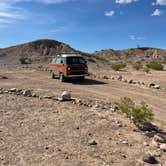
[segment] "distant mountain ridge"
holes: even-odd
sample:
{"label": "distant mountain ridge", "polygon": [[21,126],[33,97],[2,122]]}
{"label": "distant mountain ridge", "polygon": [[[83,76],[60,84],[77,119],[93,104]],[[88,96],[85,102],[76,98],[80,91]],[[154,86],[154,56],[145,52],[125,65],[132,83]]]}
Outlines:
{"label": "distant mountain ridge", "polygon": [[19,63],[19,59],[23,57],[25,57],[31,59],[33,64],[34,63],[43,62],[47,62],[48,64],[49,59],[57,53],[79,53],[86,57],[89,61],[93,62],[97,61],[110,62],[118,60],[126,60],[126,59],[131,61],[142,60],[149,60],[157,58],[160,59],[166,58],[166,50],[155,48],[146,47],[134,48],[127,49],[121,50],[106,49],[106,50],[97,51],[92,54],[85,53],[75,49],[64,43],[54,40],[44,39],[42,39],[18,45],[6,48],[0,49],[0,63],[10,63],[15,64]]}

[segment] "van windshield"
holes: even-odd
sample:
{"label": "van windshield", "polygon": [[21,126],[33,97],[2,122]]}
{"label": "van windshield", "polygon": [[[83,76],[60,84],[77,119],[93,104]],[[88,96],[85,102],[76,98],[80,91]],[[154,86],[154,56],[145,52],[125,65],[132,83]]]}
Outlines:
{"label": "van windshield", "polygon": [[67,59],[67,64],[85,64],[86,62],[84,58],[80,57],[67,57],[66,61]]}

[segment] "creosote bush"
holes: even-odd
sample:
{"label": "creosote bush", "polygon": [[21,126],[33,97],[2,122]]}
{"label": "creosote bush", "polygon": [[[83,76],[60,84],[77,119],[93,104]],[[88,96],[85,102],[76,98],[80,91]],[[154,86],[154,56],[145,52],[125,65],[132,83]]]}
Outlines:
{"label": "creosote bush", "polygon": [[152,69],[155,70],[163,70],[164,68],[164,67],[160,62],[156,61],[152,61],[147,64],[146,65],[147,67]]}
{"label": "creosote bush", "polygon": [[151,72],[149,71],[151,70],[147,67],[144,67],[144,71],[147,73]]}
{"label": "creosote bush", "polygon": [[122,98],[119,104],[118,103],[120,109],[122,113],[126,114],[127,117],[131,119],[136,126],[140,129],[142,129],[146,128],[146,125],[152,121],[154,117],[154,115],[152,111],[145,102],[141,102],[140,105],[136,105],[129,97],[125,97],[123,98]]}
{"label": "creosote bush", "polygon": [[143,68],[143,66],[141,62],[139,61],[138,61],[134,63],[133,66],[134,69],[139,70]]}
{"label": "creosote bush", "polygon": [[126,63],[120,62],[112,64],[112,66],[111,66],[113,70],[118,71],[126,67],[127,66]]}

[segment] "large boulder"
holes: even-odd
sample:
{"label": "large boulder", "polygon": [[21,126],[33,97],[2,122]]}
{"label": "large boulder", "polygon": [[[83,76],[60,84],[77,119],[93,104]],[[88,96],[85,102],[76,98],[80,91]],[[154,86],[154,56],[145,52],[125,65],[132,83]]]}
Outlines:
{"label": "large boulder", "polygon": [[61,96],[57,99],[60,101],[70,101],[71,99],[71,93],[68,91],[64,91],[65,92],[62,92]]}

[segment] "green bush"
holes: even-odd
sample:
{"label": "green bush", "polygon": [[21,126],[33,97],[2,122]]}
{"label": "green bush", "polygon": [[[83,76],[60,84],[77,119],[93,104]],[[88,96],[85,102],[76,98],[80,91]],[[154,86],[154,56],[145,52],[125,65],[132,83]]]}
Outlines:
{"label": "green bush", "polygon": [[121,111],[122,112],[127,115],[127,117],[131,119],[136,126],[141,129],[143,129],[147,126],[145,125],[149,123],[153,120],[154,116],[154,113],[153,115],[152,111],[145,102],[141,102],[140,105],[136,105],[130,98],[126,97],[122,98],[119,104],[118,104]]}
{"label": "green bush", "polygon": [[127,66],[126,63],[120,62],[118,63],[111,64],[113,65],[111,66],[113,70],[118,71],[126,67]]}
{"label": "green bush", "polygon": [[133,66],[134,69],[139,70],[143,68],[143,66],[141,62],[139,61],[138,61],[134,63]]}
{"label": "green bush", "polygon": [[151,72],[149,71],[151,70],[147,67],[144,67],[144,71],[147,73]]}
{"label": "green bush", "polygon": [[153,62],[148,62],[150,63],[146,64],[147,67],[152,69],[155,70],[163,70],[164,68],[164,67],[161,63],[156,61],[151,61]]}

